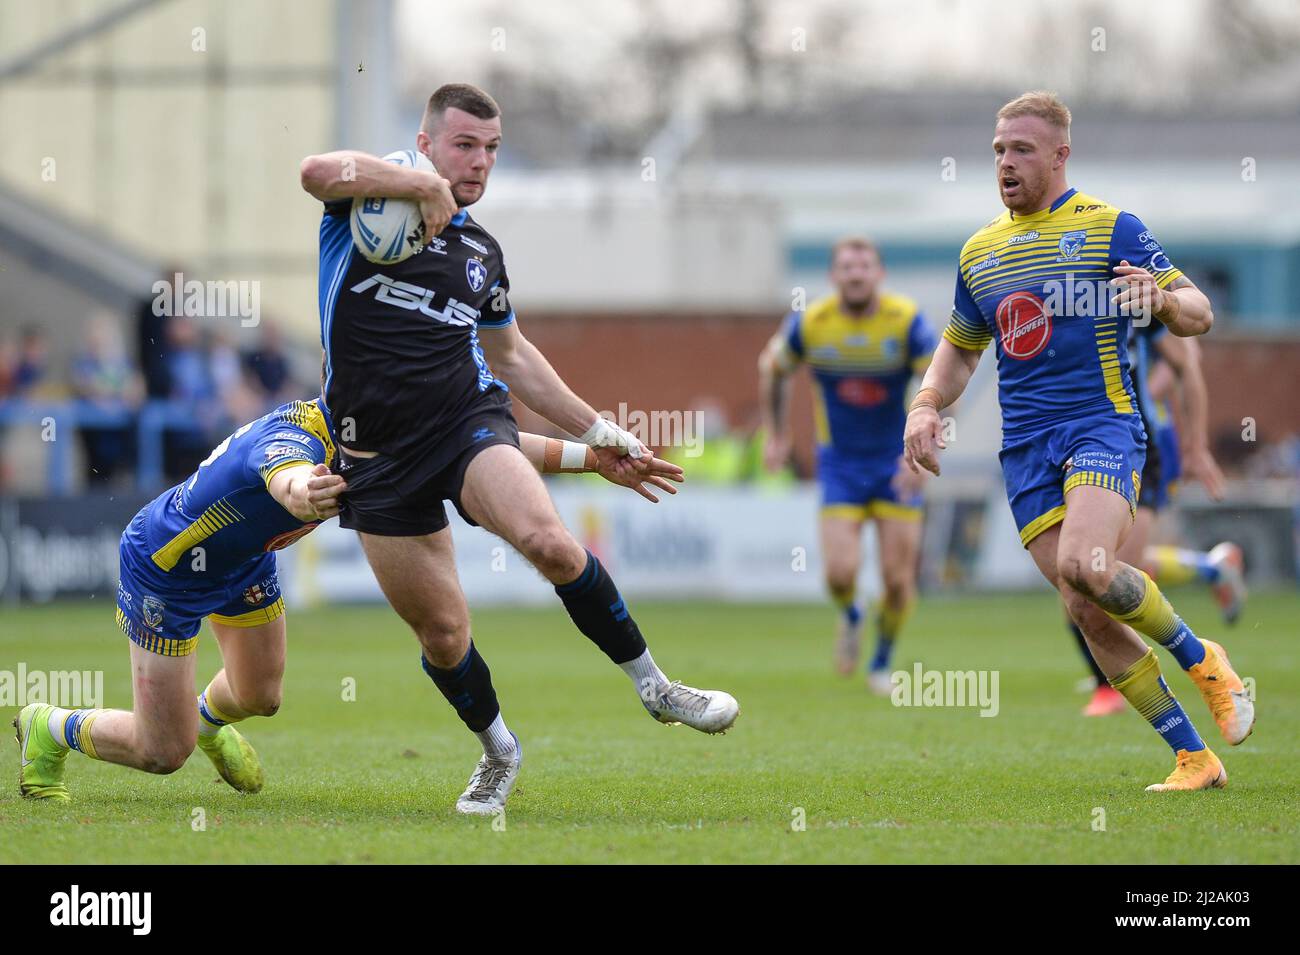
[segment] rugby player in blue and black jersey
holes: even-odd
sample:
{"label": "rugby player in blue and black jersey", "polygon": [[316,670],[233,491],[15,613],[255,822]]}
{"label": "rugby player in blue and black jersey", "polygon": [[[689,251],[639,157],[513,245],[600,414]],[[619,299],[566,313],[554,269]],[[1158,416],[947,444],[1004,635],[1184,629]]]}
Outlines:
{"label": "rugby player in blue and black jersey", "polygon": [[[242,793],[260,791],[265,777],[256,753],[233,725],[251,716],[272,716],[279,710],[286,649],[285,609],[277,573],[275,551],[287,547],[338,513],[338,498],[347,485],[329,470],[337,455],[323,401],[293,401],[242,427],[221,442],[186,481],[164,492],[139,511],[121,537],[117,621],[130,643],[135,709],[67,709],[43,703],[27,704],[14,722],[21,753],[20,790],[23,796],[67,801],[64,766],[68,751],[154,773],[172,773],[185,762],[197,743],[225,780]],[[675,494],[670,481],[681,481],[681,469],[654,457],[643,472],[614,467],[583,445],[523,433],[523,454],[532,467],[545,472],[598,470],[609,481],[632,488],[651,501],[657,500],[647,484]],[[206,617],[219,644],[224,666],[194,700],[195,650]]]}
{"label": "rugby player in blue and black jersey", "polygon": [[[456,809],[473,815],[499,812],[514,786],[521,759],[520,743],[504,722],[487,665],[471,639],[468,610],[458,580],[444,501],[451,500],[463,517],[508,541],[551,582],[578,629],[630,677],[646,710],[661,723],[682,723],[711,734],[729,728],[739,711],[734,697],[720,691],[698,690],[668,679],[657,665],[606,568],[565,529],[540,479],[521,454],[508,393],[591,447],[612,466],[641,470],[650,454],[637,438],[607,421],[569,389],[542,354],[522,335],[508,296],[510,286],[500,245],[466,210],[483,195],[502,138],[500,109],[490,95],[470,85],[454,84],[438,88],[428,102],[415,145],[437,172],[397,166],[361,152],[343,151],[306,158],[300,167],[303,189],[326,204],[320,231],[319,297],[326,364],[324,397],[334,420],[349,489],[342,499],[341,525],[358,531],[369,562],[391,605],[413,630],[422,647],[421,666],[485,750]],[[404,198],[420,202],[430,242],[399,265],[375,265],[356,252],[349,230],[349,205],[355,197]]]}
{"label": "rugby player in blue and black jersey", "polygon": [[1159,243],[1136,216],[1068,187],[1069,111],[1054,94],[1033,91],[1000,109],[993,142],[999,192],[1007,210],[968,239],[960,256],[953,313],[907,419],[904,443],[908,460],[937,474],[943,441],[939,412],[959,398],[988,343],[995,342],[1003,425],[1002,464],[1009,501],[1025,547],[1080,627],[1101,670],[1175,752],[1176,769],[1151,791],[1212,789],[1227,785],[1223,764],[1206,745],[1162,677],[1155,655],[1138,633],[1164,646],[1199,688],[1228,744],[1240,744],[1254,728],[1254,703],[1220,645],[1197,637],[1172,608],[1150,576],[1116,556],[1136,514],[1147,439],[1133,391],[1126,346],[1130,318],[1153,317],[1180,338],[1206,333],[1214,320],[1209,300],[1172,263]]}

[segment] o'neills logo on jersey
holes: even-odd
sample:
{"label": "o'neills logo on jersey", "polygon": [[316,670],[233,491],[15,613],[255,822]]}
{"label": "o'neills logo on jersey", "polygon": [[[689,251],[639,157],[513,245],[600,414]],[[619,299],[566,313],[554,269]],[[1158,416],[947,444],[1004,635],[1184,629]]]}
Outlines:
{"label": "o'neills logo on jersey", "polygon": [[996,314],[1003,350],[1008,357],[1024,360],[1034,357],[1044,349],[1052,334],[1052,322],[1051,315],[1040,298],[1028,291],[1014,293],[1001,301]]}

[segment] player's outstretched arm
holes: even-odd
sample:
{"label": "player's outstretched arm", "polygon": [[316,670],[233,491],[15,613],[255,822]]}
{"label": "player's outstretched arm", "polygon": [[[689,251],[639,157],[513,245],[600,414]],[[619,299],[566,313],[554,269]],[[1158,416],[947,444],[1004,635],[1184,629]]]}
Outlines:
{"label": "player's outstretched arm", "polygon": [[1187,449],[1184,453],[1184,468],[1188,475],[1200,481],[1213,500],[1221,500],[1224,492],[1224,477],[1209,448],[1208,431],[1208,391],[1200,362],[1200,343],[1191,337],[1183,338],[1163,334],[1157,339],[1155,347],[1176,378],[1180,394],[1186,434]]}
{"label": "player's outstretched arm", "polygon": [[360,151],[344,150],[305,157],[300,165],[300,181],[303,189],[321,202],[358,197],[380,197],[412,200],[419,203],[428,237],[442,232],[459,208],[447,180],[435,172],[401,166]]}
{"label": "player's outstretched arm", "polygon": [[764,449],[764,466],[772,472],[784,467],[789,459],[791,444],[787,411],[790,372],[794,370],[797,359],[786,346],[782,334],[777,333],[759,355],[758,366],[761,425],[767,437]]}
{"label": "player's outstretched arm", "polygon": [[982,352],[958,347],[945,338],[940,340],[920,388],[911,405],[905,426],[904,443],[904,460],[914,473],[920,466],[936,475],[940,473],[938,451],[947,448],[942,436],[941,411],[956,401],[964,391],[980,359]]}
{"label": "player's outstretched arm", "polygon": [[645,472],[637,471],[626,458],[605,458],[597,454],[595,450],[583,444],[522,432],[519,436],[521,449],[528,461],[541,473],[578,473],[595,472],[614,484],[632,489],[652,502],[658,503],[658,498],[645,486],[646,482],[674,495],[677,489],[669,482],[683,483],[685,474],[679,466],[652,456]]}
{"label": "player's outstretched arm", "polygon": [[585,444],[595,449],[612,448],[610,457],[627,455],[636,461],[638,469],[651,458],[649,450],[639,439],[605,419],[570,389],[539,350],[523,336],[516,320],[499,327],[479,326],[480,343],[493,374],[505,382],[524,404],[563,430],[577,436]]}
{"label": "player's outstretched arm", "polygon": [[346,484],[341,476],[332,473],[326,464],[311,465],[304,463],[282,468],[272,475],[267,488],[275,500],[297,519],[306,522],[326,520],[339,514],[339,498],[346,490]]}

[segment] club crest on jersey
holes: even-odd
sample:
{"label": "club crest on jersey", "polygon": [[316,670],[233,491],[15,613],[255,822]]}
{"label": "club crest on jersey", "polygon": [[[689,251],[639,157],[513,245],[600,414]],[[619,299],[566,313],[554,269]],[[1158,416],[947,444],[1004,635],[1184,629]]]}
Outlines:
{"label": "club crest on jersey", "polygon": [[144,596],[141,607],[141,616],[145,626],[155,631],[161,631],[163,620],[165,605],[162,600],[151,596]]}
{"label": "club crest on jersey", "polygon": [[1021,291],[1008,296],[999,304],[996,315],[1003,351],[1010,358],[1025,360],[1035,357],[1045,348],[1052,335],[1052,317],[1041,298],[1031,292]]}
{"label": "club crest on jersey", "polygon": [[1061,255],[1058,261],[1070,261],[1078,258],[1087,237],[1087,230],[1066,232],[1060,239],[1058,246]]}
{"label": "club crest on jersey", "polygon": [[477,293],[481,291],[486,281],[487,274],[487,270],[485,266],[479,259],[472,258],[466,261],[466,274],[468,283],[472,291]]}

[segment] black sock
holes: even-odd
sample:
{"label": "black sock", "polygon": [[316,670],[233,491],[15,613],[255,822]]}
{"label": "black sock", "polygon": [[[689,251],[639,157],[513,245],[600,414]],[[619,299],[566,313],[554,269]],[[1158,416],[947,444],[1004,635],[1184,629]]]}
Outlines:
{"label": "black sock", "polygon": [[1086,639],[1078,625],[1071,619],[1067,618],[1067,624],[1075,638],[1081,653],[1097,681],[1098,686],[1104,686],[1109,684],[1108,678],[1097,664],[1087,644]]}
{"label": "black sock", "polygon": [[433,666],[421,652],[422,666],[438,688],[455,709],[462,720],[472,732],[484,732],[500,714],[500,709],[487,664],[471,641],[469,648],[462,660],[453,668],[445,669]]}
{"label": "black sock", "polygon": [[588,551],[588,561],[581,574],[574,581],[556,586],[555,590],[578,629],[594,643],[616,664],[626,663],[639,657],[646,649],[646,643],[611,578],[595,556]]}

